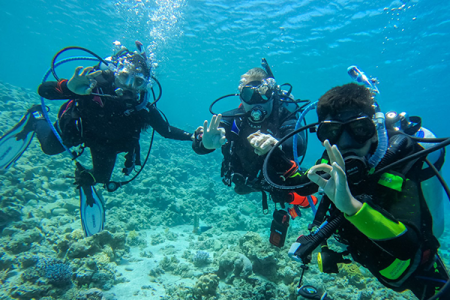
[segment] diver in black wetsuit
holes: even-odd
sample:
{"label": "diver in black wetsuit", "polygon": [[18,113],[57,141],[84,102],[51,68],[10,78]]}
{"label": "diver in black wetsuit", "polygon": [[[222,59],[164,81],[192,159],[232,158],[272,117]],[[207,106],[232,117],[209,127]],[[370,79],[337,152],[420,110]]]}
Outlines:
{"label": "diver in black wetsuit", "polygon": [[[437,253],[440,245],[433,232],[433,220],[423,192],[422,182],[432,177],[428,174],[431,168],[423,169],[424,159],[413,160],[409,163],[389,168],[390,164],[424,149],[409,136],[393,129],[386,132],[384,125],[377,127],[384,114],[375,110],[376,104],[370,91],[364,86],[353,83],[331,89],[318,100],[317,113],[320,124],[317,130],[317,136],[327,149],[317,165],[312,167],[307,174],[308,178],[324,191],[326,195],[322,198],[314,222],[315,226],[323,225],[325,229],[319,230],[308,237],[300,236],[290,250],[289,255],[296,260],[310,261],[310,252],[320,244],[322,251],[318,259],[320,270],[327,273],[338,273],[337,263],[350,263],[348,259],[343,259],[343,255],[350,253],[353,259],[365,267],[384,285],[399,292],[409,289],[421,300],[431,298],[449,279],[446,269]],[[339,242],[348,246],[347,253],[337,253],[327,248],[326,239],[316,232],[334,234]],[[286,183],[290,185],[302,184],[306,182],[305,177],[292,172]],[[441,168],[444,161],[444,152],[441,148],[441,156],[434,164],[437,169]],[[407,134],[414,134],[420,129],[420,125],[408,127]],[[369,169],[373,168],[372,172],[380,170],[384,167],[388,168],[380,174],[369,176]],[[303,252],[316,238],[320,239],[308,252]],[[379,156],[379,163],[372,163],[371,157]],[[302,195],[306,193],[300,186],[295,190]],[[448,299],[448,294],[440,299]],[[286,167],[292,169],[288,163]]]}
{"label": "diver in black wetsuit", "polygon": [[[90,149],[93,162],[93,171],[78,172],[76,181],[82,180],[84,184],[109,183],[118,153],[127,152],[123,173],[129,175],[136,165],[141,165],[139,140],[141,131],[151,127],[164,137],[177,140],[191,140],[192,134],[170,125],[159,110],[147,100],[149,96],[147,89],[151,74],[151,66],[148,61],[145,53],[129,52],[126,48],[122,48],[118,55],[112,57],[114,68],[93,71],[93,67],[88,67],[81,71],[83,67],[78,67],[70,80],[63,79],[56,82],[46,82],[39,86],[38,93],[43,97],[50,100],[69,99],[59,110],[57,126],[64,143],[68,147],[76,146],[82,144]],[[42,118],[34,118],[32,128],[36,133],[44,153],[51,155],[63,152],[65,150],[51,130],[49,124]],[[36,110],[41,110],[36,106]]]}
{"label": "diver in black wetsuit", "polygon": [[[295,127],[296,119],[295,113],[288,110],[280,101],[281,91],[274,78],[261,68],[254,68],[242,75],[239,87],[241,106],[234,110],[213,116],[209,125],[207,121],[196,130],[193,145],[194,151],[199,154],[210,153],[221,147],[223,156],[221,175],[225,184],[231,186],[233,182],[235,192],[241,195],[256,192],[263,192],[263,209],[267,211],[267,204],[264,196],[266,191],[270,194],[274,202],[280,203],[283,208],[288,203],[302,207],[310,207],[307,198],[291,192],[276,191],[265,183],[261,171],[265,156],[270,149],[276,144],[278,139],[293,131]],[[293,139],[289,138],[279,150],[279,155],[292,159]],[[299,155],[304,155],[306,148],[305,135],[299,135],[296,147],[297,147]],[[283,223],[288,223],[289,216],[280,216]],[[283,246],[283,242],[272,242],[278,246]],[[275,212],[286,213],[286,211],[281,210]]]}

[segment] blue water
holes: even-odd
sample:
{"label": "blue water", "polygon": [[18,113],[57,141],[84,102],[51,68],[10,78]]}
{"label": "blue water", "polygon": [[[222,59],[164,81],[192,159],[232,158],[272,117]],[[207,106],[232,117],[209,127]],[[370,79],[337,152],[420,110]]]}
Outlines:
{"label": "blue water", "polygon": [[[331,1],[293,0],[277,1],[197,0],[115,1],[33,0],[2,1],[0,16],[1,45],[0,50],[0,80],[21,87],[36,89],[56,52],[64,47],[75,45],[85,47],[103,56],[111,55],[112,43],[117,40],[132,49],[135,39],[151,46],[159,65],[155,72],[163,87],[163,97],[159,105],[173,125],[192,130],[201,125],[203,120],[210,117],[208,107],[213,100],[223,95],[236,92],[240,75],[251,68],[259,66],[262,56],[267,59],[279,83],[289,82],[294,86],[293,92],[296,98],[316,100],[331,87],[348,83],[350,79],[346,72],[348,66],[356,64],[368,74],[378,78],[380,93],[379,102],[383,111],[395,110],[421,116],[425,126],[441,137],[450,136],[448,125],[450,106],[450,36],[450,2],[433,0],[423,1],[369,1],[349,0]],[[313,137],[308,157],[316,158],[320,147]],[[62,77],[70,77],[74,65],[60,71]],[[444,178],[450,178],[450,165],[448,161],[444,168]],[[228,107],[236,106],[239,102],[234,98]],[[311,114],[307,120],[314,121],[316,117]]]}
{"label": "blue water", "polygon": [[[411,115],[421,115],[424,125],[440,136],[449,136],[450,132],[446,125],[450,104],[448,90],[450,83],[449,65],[450,61],[450,3],[438,1],[275,1],[188,1],[179,0],[161,1],[33,1],[17,0],[4,3],[0,12],[0,27],[2,46],[0,50],[0,80],[19,86],[36,89],[56,52],[64,47],[75,45],[88,48],[102,56],[111,55],[112,42],[118,40],[131,49],[136,39],[153,48],[159,65],[155,71],[165,90],[160,106],[173,124],[191,129],[196,128],[205,118],[209,118],[208,108],[211,101],[223,95],[236,92],[239,76],[249,69],[258,66],[262,57],[267,58],[279,83],[289,82],[294,86],[293,93],[298,98],[315,100],[331,87],[350,82],[345,68],[355,63],[368,74],[378,78],[381,93],[379,102],[383,110],[407,111]],[[449,164],[444,169],[444,175],[450,176]],[[70,76],[71,72],[62,70],[61,76]],[[235,98],[230,106],[239,104]]]}

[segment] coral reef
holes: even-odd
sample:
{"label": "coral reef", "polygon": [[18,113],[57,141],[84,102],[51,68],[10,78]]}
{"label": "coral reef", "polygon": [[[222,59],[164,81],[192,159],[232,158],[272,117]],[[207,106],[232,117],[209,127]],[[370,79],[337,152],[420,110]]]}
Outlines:
{"label": "coral reef", "polygon": [[[271,217],[262,214],[260,194],[236,195],[233,190],[221,184],[219,168],[222,157],[218,151],[207,156],[197,156],[188,143],[168,140],[156,135],[151,161],[136,180],[114,192],[106,195],[106,230],[86,239],[80,225],[78,193],[73,186],[73,164],[65,155],[45,156],[34,139],[26,152],[9,170],[0,172],[0,299],[85,300],[158,299],[210,299],[218,300],[237,299],[280,300],[295,299],[295,288],[300,276],[299,264],[288,259],[286,247],[279,249],[269,244],[268,239]],[[385,288],[364,269],[344,264],[339,274],[321,274],[313,261],[303,280],[304,284],[310,284],[330,293],[333,299],[365,300],[389,298],[399,300],[415,299],[410,293],[397,294]],[[0,133],[6,133],[29,107],[40,101],[34,91],[19,88],[0,82]],[[292,222],[286,245],[294,242],[298,232],[306,232],[307,223],[313,216],[306,210],[302,217]],[[120,171],[124,161],[120,154],[113,175],[115,181],[123,178]],[[192,225],[195,218],[213,227],[206,231],[200,230],[200,221],[195,227],[199,228],[194,235]],[[49,101],[50,112],[53,120],[61,103]],[[142,149],[146,147],[151,134],[142,132]],[[91,163],[85,155],[78,158],[87,166]],[[442,249],[449,249],[446,235]],[[443,258],[450,257],[447,250]],[[11,101],[10,95],[14,95],[15,101]]]}
{"label": "coral reef", "polygon": [[219,268],[217,272],[220,278],[224,279],[233,276],[241,277],[246,278],[250,276],[253,272],[252,268],[252,264],[250,260],[246,256],[241,253],[236,252],[232,251],[226,251],[219,257]]}
{"label": "coral reef", "polygon": [[52,284],[62,286],[70,283],[72,275],[73,274],[69,265],[62,262],[62,261],[52,258],[48,258],[36,257],[37,263],[35,268],[39,276],[46,278]]}
{"label": "coral reef", "polygon": [[200,277],[197,281],[194,287],[194,294],[198,296],[212,296],[216,295],[217,290],[219,283],[219,279],[217,275],[213,274],[205,274]]}
{"label": "coral reef", "polygon": [[197,267],[202,267],[207,265],[212,261],[208,252],[199,250],[196,253],[192,259],[193,264]]}

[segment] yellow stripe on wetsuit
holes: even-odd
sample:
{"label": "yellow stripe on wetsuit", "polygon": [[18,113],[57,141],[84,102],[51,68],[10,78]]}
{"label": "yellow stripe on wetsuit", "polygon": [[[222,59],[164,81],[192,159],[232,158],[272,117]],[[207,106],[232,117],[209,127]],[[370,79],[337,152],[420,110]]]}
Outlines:
{"label": "yellow stripe on wetsuit", "polygon": [[374,209],[368,204],[364,203],[360,210],[355,214],[351,216],[345,215],[346,219],[352,223],[356,228],[369,238],[373,240],[386,240],[394,238],[401,235],[406,232],[406,228],[404,224],[400,222],[396,222],[389,219],[382,215],[381,213]]}
{"label": "yellow stripe on wetsuit", "polygon": [[[346,219],[350,221],[355,227],[370,239],[379,241],[392,239],[405,233],[407,229],[403,223],[390,220],[374,209],[368,204],[364,203],[362,207],[355,215],[351,216],[345,215]],[[411,261],[410,259],[404,261],[397,258],[394,262],[384,269],[380,270],[380,274],[387,279],[394,280],[398,279],[410,265]]]}

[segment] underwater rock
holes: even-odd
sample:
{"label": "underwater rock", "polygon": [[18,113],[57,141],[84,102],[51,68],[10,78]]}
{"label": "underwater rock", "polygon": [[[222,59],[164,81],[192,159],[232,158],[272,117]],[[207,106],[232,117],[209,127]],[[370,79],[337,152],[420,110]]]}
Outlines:
{"label": "underwater rock", "polygon": [[37,256],[30,253],[28,253],[26,254],[21,256],[18,260],[22,269],[25,269],[31,267],[31,266],[35,266],[38,260],[38,258]]}
{"label": "underwater rock", "polygon": [[[129,246],[126,245],[126,234],[123,232],[113,234],[106,230],[92,236],[75,242],[71,242],[69,247],[67,251],[67,256],[70,258],[82,258],[91,255],[91,256],[103,250],[107,244],[114,253],[114,257],[119,257],[125,253],[129,251]],[[64,245],[58,245],[58,248],[63,249],[67,246],[61,247]],[[70,238],[70,236],[66,236],[66,238]]]}
{"label": "underwater rock", "polygon": [[134,230],[132,230],[128,232],[127,240],[127,244],[130,246],[141,246],[139,247],[144,248],[147,246],[147,242],[146,237],[140,237],[138,233]]}
{"label": "underwater rock", "polygon": [[12,207],[5,207],[0,210],[0,230],[7,226],[8,223],[20,220],[22,215],[20,211],[19,210]]}
{"label": "underwater rock", "polygon": [[244,201],[240,207],[240,211],[244,214],[248,216],[249,216],[258,211],[258,208],[253,203],[249,201]]}
{"label": "underwater rock", "polygon": [[32,243],[39,242],[44,238],[38,229],[35,228],[30,230],[24,231],[20,231],[14,234],[10,242],[5,245],[4,249],[13,253],[13,254],[17,254],[31,249]]}
{"label": "underwater rock", "polygon": [[170,271],[174,271],[177,267],[180,261],[174,256],[173,255],[170,259],[166,256],[164,256],[164,257],[159,263],[159,267],[165,271],[170,272]]}
{"label": "underwater rock", "polygon": [[11,268],[12,265],[14,261],[14,257],[9,255],[2,250],[1,252],[0,250],[0,270],[5,270]]}
{"label": "underwater rock", "polygon": [[182,277],[183,278],[191,278],[194,276],[194,272],[188,264],[186,264],[180,263],[177,267],[173,272],[174,275],[177,275]]}
{"label": "underwater rock", "polygon": [[108,269],[101,269],[103,270],[97,269],[94,270],[84,267],[77,270],[77,274],[73,280],[76,284],[76,285],[80,287],[99,288],[103,290],[110,290],[115,283],[116,279],[115,275],[113,271]]}
{"label": "underwater rock", "polygon": [[223,279],[228,278],[232,276],[247,278],[253,273],[253,269],[251,261],[247,257],[241,253],[236,252],[232,251],[226,251],[219,257],[219,269],[217,273],[219,277]]}
{"label": "underwater rock", "polygon": [[[72,258],[81,258],[86,257],[90,255],[93,255],[101,249],[97,244],[90,243],[87,239],[84,239],[77,242],[71,244],[68,248],[67,253],[67,257]],[[63,249],[68,247],[63,247],[59,246],[58,248]]]}
{"label": "underwater rock", "polygon": [[239,244],[242,251],[245,255],[249,258],[253,265],[253,271],[258,274],[260,274],[272,280],[276,280],[278,276],[277,270],[278,268],[277,261],[282,261],[282,258],[279,252],[275,252],[274,247],[268,243],[264,243],[261,238],[257,233],[252,232],[248,232],[239,240]]}
{"label": "underwater rock", "polygon": [[161,234],[155,234],[157,235],[152,235],[151,238],[151,245],[157,245],[162,243],[166,240],[165,239]]}
{"label": "underwater rock", "polygon": [[95,288],[92,288],[86,291],[82,291],[77,295],[75,300],[102,300],[103,296],[103,292],[99,289]]}
{"label": "underwater rock", "polygon": [[25,231],[28,230],[34,229],[35,228],[39,228],[40,222],[41,221],[37,218],[29,218],[22,221],[16,222],[14,223],[14,227]]}
{"label": "underwater rock", "polygon": [[283,279],[283,281],[286,285],[290,285],[298,274],[298,270],[293,270],[291,267],[287,266],[282,270],[280,271],[280,275]]}
{"label": "underwater rock", "polygon": [[52,210],[51,209],[51,214],[54,216],[64,216],[68,214],[68,210],[64,208],[56,208]]}
{"label": "underwater rock", "polygon": [[203,235],[198,237],[198,243],[195,247],[202,250],[211,250],[218,251],[223,248],[223,244],[222,243],[219,239],[213,238],[213,234],[212,236],[209,231],[207,234],[203,236]]}
{"label": "underwater rock", "polygon": [[50,184],[50,188],[54,191],[65,191],[69,189],[70,187],[68,180],[61,178],[57,178],[52,180],[51,179],[49,186]]}
{"label": "underwater rock", "polygon": [[36,285],[32,285],[28,283],[18,286],[13,287],[13,288],[10,292],[10,296],[17,299],[24,300],[35,299],[39,299],[43,296],[45,296],[51,288],[51,285],[46,284]]}
{"label": "underwater rock", "polygon": [[201,276],[196,283],[194,287],[194,293],[195,295],[200,297],[205,296],[212,296],[216,295],[218,286],[219,284],[219,278],[217,275],[213,274],[207,274],[202,276]]}

